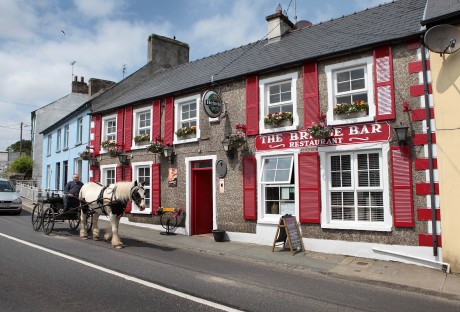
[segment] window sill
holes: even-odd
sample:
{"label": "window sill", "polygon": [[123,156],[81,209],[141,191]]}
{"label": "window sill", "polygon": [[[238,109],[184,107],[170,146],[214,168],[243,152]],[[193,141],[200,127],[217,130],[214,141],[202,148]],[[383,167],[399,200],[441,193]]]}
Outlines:
{"label": "window sill", "polygon": [[262,219],[258,219],[257,223],[260,224],[274,225],[278,225],[279,223],[279,221],[282,215],[267,215]]}
{"label": "window sill", "polygon": [[82,145],[82,142],[79,142],[75,143],[75,147],[76,146]]}
{"label": "window sill", "polygon": [[350,118],[333,120],[329,120],[327,121],[328,125],[333,125],[331,126],[338,125],[353,124],[357,123],[361,123],[365,122],[374,121],[374,116],[365,116],[367,117],[354,118]]}
{"label": "window sill", "polygon": [[174,145],[179,144],[195,142],[198,142],[199,140],[199,138],[198,137],[194,137],[194,138],[178,140],[176,138],[173,143]]}
{"label": "window sill", "polygon": [[350,230],[369,231],[390,232],[391,232],[393,226],[384,224],[377,225],[379,224],[372,225],[368,223],[364,224],[365,223],[346,223],[340,222],[334,223],[336,222],[332,223],[321,223],[321,228],[326,229]]}
{"label": "window sill", "polygon": [[267,128],[263,127],[260,132],[262,134],[276,133],[281,132],[292,131],[297,130],[297,125],[294,124],[294,125],[282,127]]}

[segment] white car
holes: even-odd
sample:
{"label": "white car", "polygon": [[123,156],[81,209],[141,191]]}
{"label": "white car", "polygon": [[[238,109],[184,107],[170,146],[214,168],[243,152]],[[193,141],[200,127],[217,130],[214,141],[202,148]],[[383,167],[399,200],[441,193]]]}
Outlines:
{"label": "white car", "polygon": [[11,212],[16,214],[20,214],[22,210],[22,202],[21,198],[19,194],[15,189],[14,184],[9,180],[0,178],[0,212]]}

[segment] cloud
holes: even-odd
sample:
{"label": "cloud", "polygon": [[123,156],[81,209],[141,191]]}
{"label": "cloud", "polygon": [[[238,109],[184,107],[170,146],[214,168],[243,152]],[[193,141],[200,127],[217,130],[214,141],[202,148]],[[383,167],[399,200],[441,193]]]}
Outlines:
{"label": "cloud", "polygon": [[74,3],[76,9],[87,17],[92,18],[104,18],[112,16],[114,13],[118,13],[124,5],[124,1],[120,0],[96,0],[98,1],[90,0],[75,0]]}

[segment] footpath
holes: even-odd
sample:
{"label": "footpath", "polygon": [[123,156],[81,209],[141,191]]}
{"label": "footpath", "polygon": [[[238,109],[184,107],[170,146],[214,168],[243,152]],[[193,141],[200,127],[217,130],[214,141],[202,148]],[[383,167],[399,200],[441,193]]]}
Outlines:
{"label": "footpath", "polygon": [[[396,262],[314,252],[310,251],[298,252],[293,256],[289,249],[283,250],[277,247],[273,253],[270,246],[228,241],[220,242],[215,242],[211,234],[191,236],[181,235],[162,235],[159,230],[150,225],[130,222],[125,218],[121,220],[119,230],[121,239],[128,238],[160,246],[204,252],[255,262],[306,270],[344,279],[401,289],[405,289],[460,301],[460,274],[448,273],[438,270],[421,266]],[[23,198],[24,209],[31,211],[33,207],[32,201]],[[101,218],[100,223],[100,228],[105,229],[108,223]]]}

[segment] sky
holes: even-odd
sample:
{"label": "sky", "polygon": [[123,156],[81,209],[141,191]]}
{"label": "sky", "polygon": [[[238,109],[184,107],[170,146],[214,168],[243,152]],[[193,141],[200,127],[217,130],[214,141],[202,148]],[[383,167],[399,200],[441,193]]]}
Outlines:
{"label": "sky", "polygon": [[149,35],[156,34],[182,41],[190,46],[190,61],[198,59],[266,38],[268,26],[265,17],[274,13],[279,3],[292,21],[307,20],[315,24],[390,2],[390,0],[72,0],[0,0],[0,152],[21,139],[21,122],[22,124],[22,139],[31,140],[31,112],[71,93],[72,75],[85,77],[86,83],[91,77],[118,82],[147,63],[147,39]]}

